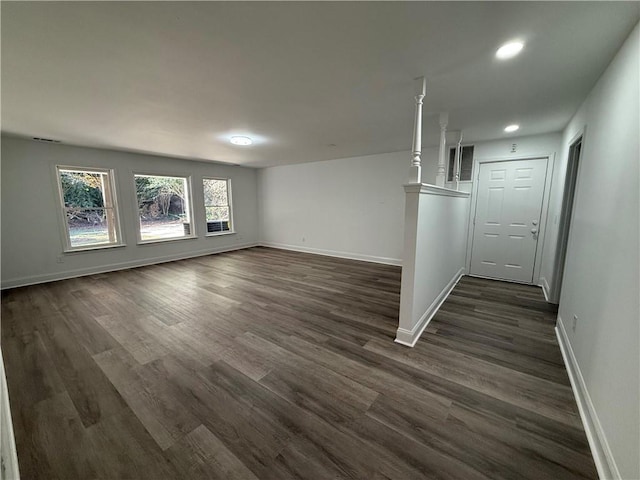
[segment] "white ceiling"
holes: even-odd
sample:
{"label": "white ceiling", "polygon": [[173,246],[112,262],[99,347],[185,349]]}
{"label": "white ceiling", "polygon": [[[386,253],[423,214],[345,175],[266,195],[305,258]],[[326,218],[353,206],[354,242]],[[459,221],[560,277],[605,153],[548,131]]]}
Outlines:
{"label": "white ceiling", "polygon": [[[112,2],[1,2],[2,31],[2,131],[13,134],[53,138],[66,143],[259,166],[304,162],[411,149],[414,78],[425,74],[428,88],[425,104],[425,146],[438,144],[437,111],[450,111],[450,130],[463,129],[468,141],[502,138],[505,124],[521,123],[520,135],[561,131],[640,17],[640,2]],[[494,59],[494,51],[512,37],[527,41],[523,54],[505,63]],[[257,140],[251,148],[229,145],[230,134],[246,134]]]}

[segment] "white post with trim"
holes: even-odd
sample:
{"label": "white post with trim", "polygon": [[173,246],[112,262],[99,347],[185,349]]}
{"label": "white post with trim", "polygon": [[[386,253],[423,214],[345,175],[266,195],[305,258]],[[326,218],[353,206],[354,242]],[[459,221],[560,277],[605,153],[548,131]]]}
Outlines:
{"label": "white post with trim", "polygon": [[440,140],[439,155],[438,168],[436,178],[436,185],[441,187],[445,187],[446,175],[446,133],[448,122],[448,112],[441,112],[440,115]]}
{"label": "white post with trim", "polygon": [[420,84],[419,88],[419,92],[415,97],[416,104],[413,137],[412,157],[408,184],[422,184],[421,171],[422,117],[422,112],[423,100],[426,94],[426,81],[424,77],[419,77],[418,80]]}
{"label": "white post with trim", "polygon": [[461,130],[459,140],[457,144],[455,156],[455,190],[459,190],[460,175],[462,155],[462,146],[463,134]]}

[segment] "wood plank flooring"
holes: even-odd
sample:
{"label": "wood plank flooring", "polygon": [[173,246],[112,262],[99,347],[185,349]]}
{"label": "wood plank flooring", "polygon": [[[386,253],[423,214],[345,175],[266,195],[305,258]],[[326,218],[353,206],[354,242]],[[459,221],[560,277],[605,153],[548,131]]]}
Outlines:
{"label": "wood plank flooring", "polygon": [[252,249],[4,291],[2,297],[2,342],[21,473],[24,479],[291,479],[593,479],[597,476],[553,330],[555,318],[538,288],[464,277],[443,305],[414,349],[393,343],[399,307],[400,268],[266,248]]}

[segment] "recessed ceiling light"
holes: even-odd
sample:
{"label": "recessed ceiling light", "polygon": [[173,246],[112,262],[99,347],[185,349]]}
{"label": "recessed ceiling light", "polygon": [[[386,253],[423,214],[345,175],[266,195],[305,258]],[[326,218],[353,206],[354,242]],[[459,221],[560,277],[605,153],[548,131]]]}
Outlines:
{"label": "recessed ceiling light", "polygon": [[514,132],[518,130],[520,128],[519,125],[515,124],[511,125],[510,125],[504,128],[504,131],[508,133]]}
{"label": "recessed ceiling light", "polygon": [[510,42],[505,44],[498,49],[495,56],[499,59],[508,59],[513,57],[517,55],[524,47],[524,43],[519,41]]}
{"label": "recessed ceiling light", "polygon": [[243,146],[247,146],[252,144],[253,142],[251,138],[244,136],[234,136],[230,138],[230,142],[235,145]]}

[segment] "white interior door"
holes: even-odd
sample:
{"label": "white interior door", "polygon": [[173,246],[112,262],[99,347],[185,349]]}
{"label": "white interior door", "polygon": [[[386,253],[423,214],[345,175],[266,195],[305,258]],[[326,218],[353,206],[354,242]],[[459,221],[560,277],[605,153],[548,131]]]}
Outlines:
{"label": "white interior door", "polygon": [[547,166],[547,158],[540,159],[505,161],[480,164],[470,272],[473,275],[530,283],[532,282],[541,216]]}

